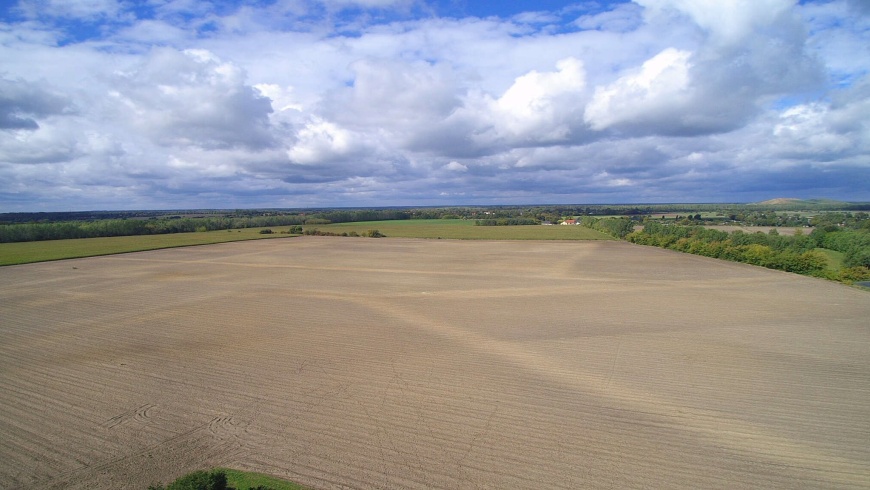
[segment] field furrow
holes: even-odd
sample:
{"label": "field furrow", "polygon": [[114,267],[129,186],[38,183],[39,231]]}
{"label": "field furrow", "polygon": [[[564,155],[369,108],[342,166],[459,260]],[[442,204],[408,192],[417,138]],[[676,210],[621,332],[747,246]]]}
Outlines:
{"label": "field furrow", "polygon": [[221,465],[273,474],[319,488],[865,488],[870,485],[870,307],[866,292],[810,278],[616,242],[510,242],[308,237],[165,250],[1,268],[0,278],[0,488],[143,488],[197,469]]}

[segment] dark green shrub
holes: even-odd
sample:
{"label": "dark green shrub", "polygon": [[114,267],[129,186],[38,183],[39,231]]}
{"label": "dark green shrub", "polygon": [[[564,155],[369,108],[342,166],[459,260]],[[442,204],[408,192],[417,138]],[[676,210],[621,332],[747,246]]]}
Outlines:
{"label": "dark green shrub", "polygon": [[[228,483],[226,473],[223,471],[217,470],[212,472],[200,471],[196,471],[181,477],[166,486],[165,490],[228,490]],[[163,486],[155,485],[150,485],[147,490],[164,490]]]}

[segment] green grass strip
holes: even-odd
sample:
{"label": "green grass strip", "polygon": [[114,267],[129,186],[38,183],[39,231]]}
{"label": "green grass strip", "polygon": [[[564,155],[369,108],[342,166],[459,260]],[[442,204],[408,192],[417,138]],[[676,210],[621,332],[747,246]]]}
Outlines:
{"label": "green grass strip", "polygon": [[289,235],[275,234],[259,234],[260,227],[250,229],[187,233],[74,239],[11,243],[0,243],[0,266],[104,255],[188,246],[257,239],[286,237]]}
{"label": "green grass strip", "polygon": [[817,248],[813,250],[815,250],[819,252],[825,256],[827,260],[826,270],[831,271],[839,271],[843,267],[844,253],[824,248]]}
{"label": "green grass strip", "polygon": [[388,237],[442,239],[497,240],[614,240],[614,238],[594,230],[580,226],[567,226],[555,225],[551,226],[535,225],[513,226],[474,226],[475,220],[450,219],[439,219],[435,220],[403,220],[342,223],[326,225],[306,225],[305,229],[316,228],[325,232],[340,233],[355,231],[360,234],[375,228]]}
{"label": "green grass strip", "polygon": [[[287,237],[288,226],[270,227],[274,234],[260,234],[261,228],[188,233],[57,240],[0,244],[0,266],[142,251],[159,249],[257,239]],[[359,222],[322,225],[304,225],[305,229],[316,229],[337,234],[355,232],[361,235],[370,230],[376,229],[388,237],[439,239],[498,240],[614,240],[614,238],[592,229],[580,226],[549,226],[537,225],[515,226],[475,226],[473,220],[451,219],[433,220],[402,220]]]}
{"label": "green grass strip", "polygon": [[266,487],[275,490],[306,490],[306,488],[295,483],[263,474],[225,468],[217,468],[216,470],[224,471],[227,477],[228,486],[240,490],[246,490],[260,486]]}

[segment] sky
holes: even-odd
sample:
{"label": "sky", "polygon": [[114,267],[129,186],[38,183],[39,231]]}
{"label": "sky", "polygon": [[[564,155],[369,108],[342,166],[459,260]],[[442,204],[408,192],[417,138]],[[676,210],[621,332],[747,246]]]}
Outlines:
{"label": "sky", "polygon": [[199,209],[705,202],[753,202],[780,197],[870,201],[870,0],[797,1],[787,0],[484,1],[457,0],[9,0],[0,3],[0,212],[148,209]]}

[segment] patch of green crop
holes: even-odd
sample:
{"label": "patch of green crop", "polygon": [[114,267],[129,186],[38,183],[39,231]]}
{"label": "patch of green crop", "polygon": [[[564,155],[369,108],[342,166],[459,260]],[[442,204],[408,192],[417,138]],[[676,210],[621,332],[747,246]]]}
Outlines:
{"label": "patch of green crop", "polygon": [[823,248],[816,248],[814,250],[819,252],[826,257],[827,261],[826,269],[830,271],[839,271],[843,267],[844,253],[832,250]]}
{"label": "patch of green crop", "polygon": [[403,220],[360,222],[323,225],[308,225],[304,228],[315,228],[337,234],[355,232],[361,234],[375,228],[388,237],[442,239],[516,240],[613,240],[614,238],[594,230],[580,226],[567,226],[555,225],[551,226],[537,225],[509,226],[476,226],[474,220],[452,219],[439,219],[435,220]]}
{"label": "patch of green crop", "polygon": [[228,487],[234,488],[238,490],[247,490],[251,488],[265,487],[274,490],[304,490],[307,488],[292,482],[279,479],[268,475],[257,473],[224,468],[216,469],[224,472],[227,477]]}
{"label": "patch of green crop", "polygon": [[209,471],[195,471],[187,474],[177,479],[165,486],[157,484],[150,485],[147,490],[307,490],[306,488],[296,483],[263,474],[225,468],[217,468]]}
{"label": "patch of green crop", "polygon": [[[261,233],[262,228],[185,233],[57,240],[0,244],[0,266],[95,256],[235,241],[286,237],[290,227],[271,227],[273,234]],[[371,230],[378,230],[387,237],[444,239],[513,240],[613,240],[614,238],[586,227],[553,225],[495,226],[476,226],[474,220],[452,219],[431,220],[398,220],[342,223],[323,225],[305,225],[305,229],[316,229],[337,234],[355,232],[362,236]]]}
{"label": "patch of green crop", "polygon": [[287,237],[287,234],[260,234],[261,228],[247,228],[249,229],[187,233],[91,238],[11,243],[0,243],[0,266],[104,255],[188,246],[220,243],[245,240]]}

